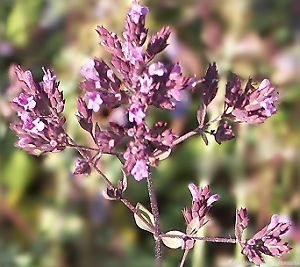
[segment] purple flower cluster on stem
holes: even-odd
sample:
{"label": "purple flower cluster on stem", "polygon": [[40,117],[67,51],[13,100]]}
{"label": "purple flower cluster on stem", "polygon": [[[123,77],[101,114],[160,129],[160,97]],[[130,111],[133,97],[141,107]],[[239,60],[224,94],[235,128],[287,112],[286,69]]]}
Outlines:
{"label": "purple flower cluster on stem", "polygon": [[[183,215],[187,225],[187,229],[186,231],[188,235],[196,235],[200,228],[206,224],[205,217],[208,212],[212,206],[213,203],[219,200],[220,196],[217,194],[211,195],[210,189],[208,185],[202,188],[198,188],[195,184],[191,184],[188,186],[192,196],[192,208],[185,208],[183,211]],[[190,238],[186,238],[185,242],[183,247],[186,249],[190,249],[194,247],[195,240]]]}
{"label": "purple flower cluster on stem", "polygon": [[[214,135],[216,142],[220,144],[236,137],[233,129],[232,124],[237,123],[259,124],[263,122],[277,112],[276,103],[278,100],[278,93],[275,88],[268,79],[264,79],[256,89],[251,78],[246,83],[244,90],[242,87],[242,80],[237,74],[232,74],[227,83],[226,87],[223,113],[219,115],[216,119],[210,121],[206,121],[207,111],[207,107],[213,101],[217,94],[219,77],[217,67],[215,63],[210,64],[205,75],[200,84],[200,91],[202,98],[202,102],[197,111],[197,117],[199,125],[199,130],[206,144],[207,142],[206,134],[210,134]],[[208,131],[208,127],[214,122],[219,122],[217,129]]]}
{"label": "purple flower cluster on stem", "polygon": [[287,242],[282,241],[282,236],[286,234],[291,228],[291,222],[284,218],[276,214],[271,217],[270,223],[258,232],[251,238],[246,240],[242,238],[243,232],[248,226],[249,219],[247,210],[244,208],[242,208],[236,212],[236,229],[235,231],[238,242],[242,248],[242,253],[247,256],[250,261],[259,266],[265,262],[262,256],[262,254],[279,257],[289,252],[291,248]]}
{"label": "purple flower cluster on stem", "polygon": [[192,196],[192,207],[189,209],[185,209],[183,212],[184,217],[187,224],[189,224],[192,220],[197,219],[197,220],[199,224],[199,228],[205,224],[206,223],[204,220],[205,216],[211,207],[214,202],[219,200],[219,198],[220,198],[218,194],[211,195],[209,186],[208,185],[202,188],[198,188],[195,184],[191,184],[188,186]]}
{"label": "purple flower cluster on stem", "polygon": [[[290,251],[291,247],[280,239],[290,229],[291,223],[274,214],[269,224],[249,239],[243,239],[243,232],[248,226],[249,221],[247,209],[239,209],[236,214],[235,238],[198,237],[199,229],[207,223],[206,216],[213,204],[220,199],[218,194],[212,194],[208,185],[201,188],[193,184],[188,185],[192,198],[192,206],[183,210],[183,215],[187,225],[185,233],[178,231],[161,232],[157,199],[150,169],[158,166],[159,161],[167,157],[176,146],[194,136],[200,136],[207,145],[207,135],[213,135],[216,142],[220,144],[235,137],[234,128],[235,123],[261,124],[277,112],[276,105],[278,94],[268,79],[264,79],[256,88],[254,82],[249,78],[243,90],[241,78],[235,74],[231,75],[226,85],[223,113],[213,119],[209,119],[208,107],[217,95],[219,78],[216,63],[210,64],[204,77],[198,81],[195,77],[185,77],[179,63],[167,64],[161,61],[154,61],[155,57],[166,48],[171,31],[169,27],[165,27],[150,37],[144,22],[150,9],[134,1],[126,17],[124,30],[121,38],[101,25],[96,28],[102,45],[111,55],[111,59],[108,63],[101,59],[89,59],[81,69],[81,74],[84,79],[81,83],[82,94],[78,97],[76,115],[81,128],[88,132],[94,142],[92,147],[77,144],[65,131],[65,118],[63,114],[65,102],[54,72],[44,68],[43,81],[37,82],[32,73],[17,66],[15,71],[23,91],[11,101],[12,108],[17,111],[18,117],[11,127],[19,139],[15,145],[31,154],[38,155],[48,152],[59,152],[69,147],[77,150],[81,156],[75,160],[74,175],[89,175],[94,168],[107,184],[103,196],[110,200],[119,200],[134,214],[137,226],[152,233],[155,239],[155,255],[158,266],[162,266],[162,243],[171,248],[181,248],[185,250],[180,267],[183,266],[186,256],[197,240],[212,242],[239,243],[243,252],[253,264],[259,265],[265,262],[261,255],[281,256]],[[150,107],[166,110],[174,109],[177,103],[181,101],[190,87],[199,95],[199,107],[196,113],[198,124],[196,128],[180,136],[176,136],[166,122],[160,120],[151,126],[147,120]],[[151,212],[139,204],[135,206],[124,197],[127,186],[127,176],[132,176],[137,181],[147,180]],[[123,165],[123,176],[115,186],[101,170],[98,165],[103,154],[109,154],[117,157]],[[105,125],[100,125],[93,117],[103,109],[122,108],[127,118],[122,122],[110,121]],[[210,129],[216,124],[216,129]]]}
{"label": "purple flower cluster on stem", "polygon": [[66,145],[66,134],[64,128],[65,118],[62,114],[64,107],[64,101],[62,92],[58,88],[59,83],[56,80],[55,74],[49,70],[43,69],[44,73],[43,80],[39,83],[34,80],[32,73],[28,70],[24,71],[20,66],[16,66],[15,70],[21,86],[24,91],[20,93],[17,97],[13,99],[11,105],[18,113],[19,119],[11,125],[11,129],[15,131],[19,138],[18,142],[15,144],[19,147],[32,154],[37,155],[46,152],[57,152],[65,149]]}
{"label": "purple flower cluster on stem", "polygon": [[[112,56],[110,63],[115,69],[110,68],[104,61],[96,59],[88,61],[80,71],[85,80],[80,84],[85,93],[78,101],[78,116],[80,124],[97,140],[100,152],[114,152],[119,150],[118,145],[125,141],[129,144],[124,154],[125,166],[125,171],[139,181],[148,177],[150,172],[149,167],[158,165],[154,154],[166,152],[170,149],[176,137],[164,122],[159,122],[151,128],[146,124],[146,118],[149,107],[153,106],[163,109],[174,109],[177,103],[181,98],[181,91],[196,84],[194,77],[188,78],[184,77],[179,64],[168,65],[161,62],[151,63],[152,59],[167,46],[167,40],[170,34],[170,28],[164,28],[156,34],[148,38],[148,31],[145,27],[145,19],[149,9],[134,2],[127,16],[122,39],[102,26],[97,28],[101,43]],[[121,106],[126,107],[127,121],[124,125],[111,124],[105,129],[101,129],[99,125],[93,125],[92,114],[103,108],[113,108]],[[104,148],[102,144],[109,144]]]}
{"label": "purple flower cluster on stem", "polygon": [[231,81],[227,84],[226,91],[226,99],[225,101],[226,105],[226,109],[231,110],[230,114],[227,110],[227,115],[231,114],[236,121],[249,123],[250,124],[256,124],[264,122],[268,118],[275,114],[277,110],[275,104],[278,99],[278,94],[273,87],[268,79],[264,79],[260,84],[257,89],[253,86],[250,78],[247,84],[245,90],[241,90],[241,83],[239,77],[234,76]]}

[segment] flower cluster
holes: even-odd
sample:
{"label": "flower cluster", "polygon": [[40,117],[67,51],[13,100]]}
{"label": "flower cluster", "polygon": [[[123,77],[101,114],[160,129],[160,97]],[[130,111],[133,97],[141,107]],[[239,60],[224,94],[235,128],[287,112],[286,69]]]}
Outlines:
{"label": "flower cluster", "polygon": [[62,114],[64,107],[63,93],[58,88],[59,83],[56,80],[55,74],[49,70],[43,69],[44,73],[43,80],[38,83],[34,80],[32,73],[28,70],[24,71],[19,65],[15,69],[20,84],[24,91],[19,94],[12,102],[12,106],[18,113],[19,119],[10,126],[18,135],[19,139],[16,145],[32,154],[37,155],[44,152],[54,152],[63,150],[66,146],[66,134],[63,127],[65,122],[65,119]]}
{"label": "flower cluster", "polygon": [[[213,134],[217,143],[221,144],[222,142],[230,140],[235,137],[232,127],[228,121],[240,123],[256,124],[263,123],[268,118],[275,114],[277,110],[275,105],[278,100],[278,93],[268,79],[264,79],[257,88],[255,88],[251,79],[249,79],[244,90],[242,87],[242,80],[237,74],[232,74],[227,83],[226,86],[224,109],[223,113],[219,117],[219,124],[217,129],[207,133]],[[199,128],[205,133],[210,122],[205,123],[205,119],[207,107],[213,100],[216,97],[218,89],[218,72],[216,64],[214,63],[209,66],[205,76],[200,83],[202,102],[197,112],[197,117],[199,124]]]}
{"label": "flower cluster", "polygon": [[[150,37],[145,22],[149,9],[135,1],[127,14],[122,39],[102,26],[97,26],[97,32],[101,40],[101,44],[111,55],[109,63],[97,58],[91,59],[80,69],[84,79],[81,83],[82,95],[78,97],[76,115],[81,128],[88,132],[94,142],[92,147],[78,145],[64,130],[65,118],[62,114],[65,102],[55,75],[52,71],[43,69],[44,73],[43,80],[37,83],[30,71],[17,66],[15,71],[23,91],[11,103],[19,118],[11,126],[19,138],[17,146],[35,155],[47,152],[63,151],[66,147],[73,147],[81,154],[75,163],[74,175],[89,175],[93,167],[104,179],[108,186],[104,192],[106,199],[121,201],[133,212],[137,226],[152,233],[156,241],[156,258],[160,260],[160,242],[171,248],[182,248],[186,251],[193,248],[200,228],[207,223],[206,216],[215,201],[219,201],[219,195],[211,193],[208,185],[202,188],[190,183],[189,187],[192,197],[192,206],[183,210],[183,215],[187,225],[185,234],[179,231],[170,231],[164,234],[160,231],[159,214],[151,179],[151,166],[157,167],[159,161],[169,156],[172,149],[180,143],[195,135],[201,136],[206,144],[208,143],[207,135],[212,134],[218,144],[234,138],[233,123],[260,124],[276,113],[277,92],[266,78],[256,87],[250,78],[243,90],[242,79],[233,73],[228,81],[226,87],[223,113],[210,120],[207,108],[217,96],[219,79],[216,63],[210,64],[203,79],[197,81],[195,77],[185,77],[179,64],[169,64],[152,60],[167,47],[167,42],[171,32],[169,27],[165,27]],[[290,251],[291,247],[280,238],[288,231],[291,225],[277,215],[273,215],[269,224],[249,239],[243,239],[243,232],[248,227],[249,217],[246,209],[239,209],[236,214],[235,239],[226,239],[233,243],[238,242],[242,248],[242,253],[258,266],[264,262],[262,255],[281,256]],[[198,126],[178,138],[163,120],[150,125],[147,120],[150,107],[166,110],[174,109],[179,102],[184,99],[189,88],[193,88],[194,92],[199,93],[199,107],[197,111]],[[147,178],[152,213],[138,203],[135,208],[123,195],[127,187],[127,175],[132,175],[137,182]],[[115,187],[97,165],[103,154],[110,154],[118,157],[123,166],[123,177]],[[124,120],[110,120],[106,125],[100,125],[94,118],[96,113],[119,108],[124,114]],[[209,129],[214,123],[218,123],[215,130]]]}
{"label": "flower cluster", "polygon": [[[81,127],[90,133],[101,154],[107,153],[112,154],[117,153],[123,157],[126,175],[131,175],[138,181],[149,177],[151,165],[156,167],[161,155],[166,155],[170,152],[177,137],[172,132],[165,122],[158,122],[153,126],[148,125],[147,120],[148,111],[151,106],[161,109],[174,109],[177,103],[183,99],[185,94],[184,89],[197,87],[196,91],[200,89],[200,95],[202,102],[197,113],[199,125],[197,131],[207,144],[206,134],[213,134],[219,144],[235,137],[232,127],[232,122],[261,123],[276,112],[275,103],[277,99],[276,91],[266,79],[255,89],[250,79],[247,84],[245,90],[242,89],[241,80],[237,75],[232,75],[226,86],[224,111],[218,119],[219,124],[216,130],[208,131],[207,107],[217,95],[219,78],[216,63],[211,64],[202,80],[198,81],[193,77],[185,77],[179,64],[166,64],[162,62],[153,62],[154,57],[166,48],[168,39],[171,32],[169,27],[165,27],[152,36],[148,36],[148,30],[145,26],[145,20],[149,9],[135,1],[127,15],[122,39],[102,26],[98,26],[97,30],[103,47],[112,55],[109,64],[99,59],[90,59],[81,69],[81,73],[84,79],[81,83],[83,94],[78,99],[78,110],[76,114]],[[66,135],[63,128],[65,120],[61,113],[64,106],[64,101],[54,74],[47,70],[41,83],[35,82],[30,71],[25,71],[17,66],[16,72],[24,90],[13,102],[13,106],[18,112],[20,120],[11,126],[21,139],[16,145],[34,154],[45,152],[63,150],[66,146]],[[109,121],[107,126],[100,125],[93,120],[93,115],[101,110],[119,108],[124,111],[126,120],[122,122]]]}
{"label": "flower cluster", "polygon": [[[200,186],[199,188],[194,184],[189,184],[188,187],[191,193],[192,197],[192,208],[185,208],[183,211],[183,215],[185,219],[187,225],[187,229],[186,231],[188,235],[196,235],[198,231],[202,226],[206,224],[205,217],[208,212],[212,206],[213,203],[219,200],[219,195],[217,194],[211,195],[209,184],[202,188]],[[185,243],[185,249],[191,249],[194,245],[194,240],[187,239]]]}
{"label": "flower cluster", "polygon": [[211,195],[210,189],[208,185],[202,188],[198,188],[195,184],[191,184],[188,186],[192,196],[192,207],[189,209],[184,209],[183,213],[186,223],[189,224],[192,220],[196,219],[199,223],[199,227],[203,226],[206,222],[204,220],[205,216],[211,207],[214,202],[219,200],[219,195],[217,194]]}
{"label": "flower cluster", "polygon": [[[167,40],[170,34],[170,30],[167,26],[154,35],[148,38],[148,31],[145,27],[145,18],[149,10],[135,1],[127,16],[122,39],[102,26],[97,28],[102,44],[112,56],[110,62],[114,69],[110,68],[103,60],[94,59],[87,62],[80,71],[85,80],[80,84],[85,93],[78,101],[78,112],[77,116],[82,127],[91,133],[97,142],[99,148],[102,153],[112,153],[119,149],[118,145],[127,142],[127,146],[124,156],[126,173],[132,175],[138,181],[148,177],[150,172],[149,167],[157,164],[156,154],[168,151],[172,146],[175,136],[167,126],[165,122],[158,122],[152,128],[147,125],[146,120],[148,110],[151,105],[162,109],[174,109],[177,102],[181,100],[182,90],[196,85],[195,77],[188,78],[183,76],[180,64],[165,64],[161,62],[150,62],[153,58],[167,46]],[[99,125],[93,125],[92,114],[103,108],[114,108],[122,106],[126,109],[127,121],[122,125],[111,122],[108,127],[101,129]]]}
{"label": "flower cluster", "polygon": [[239,77],[233,74],[233,78],[228,82],[226,89],[226,109],[232,109],[231,114],[235,119],[237,121],[252,124],[262,123],[276,112],[276,108],[275,103],[278,99],[278,94],[273,87],[268,79],[264,79],[260,84],[256,90],[253,85],[250,78],[248,82],[244,91],[241,88],[241,82]]}
{"label": "flower cluster", "polygon": [[254,235],[252,238],[244,240],[242,237],[244,231],[248,226],[249,219],[247,210],[244,208],[242,208],[236,212],[236,237],[238,241],[242,248],[242,253],[247,256],[250,261],[257,265],[261,265],[264,261],[262,254],[279,257],[289,252],[292,248],[287,243],[281,240],[281,237],[289,231],[292,223],[276,214],[274,214],[271,218],[270,224],[266,226]]}

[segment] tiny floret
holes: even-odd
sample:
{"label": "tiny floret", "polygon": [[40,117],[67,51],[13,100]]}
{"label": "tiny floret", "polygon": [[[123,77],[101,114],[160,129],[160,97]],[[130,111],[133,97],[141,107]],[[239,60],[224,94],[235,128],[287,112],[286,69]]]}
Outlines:
{"label": "tiny floret", "polygon": [[145,161],[143,160],[137,160],[136,164],[134,166],[131,171],[131,173],[137,181],[139,181],[143,179],[148,177],[149,176],[148,167]]}
{"label": "tiny floret", "polygon": [[94,112],[98,112],[100,109],[100,107],[103,102],[103,101],[99,93],[95,92],[88,92],[86,96],[87,96],[88,101],[87,108],[94,111]]}
{"label": "tiny floret", "polygon": [[149,11],[148,7],[143,6],[138,3],[139,2],[135,2],[137,1],[133,2],[132,7],[129,12],[128,14],[131,18],[134,23],[137,24],[138,24],[139,20],[141,16],[145,16],[147,15]]}

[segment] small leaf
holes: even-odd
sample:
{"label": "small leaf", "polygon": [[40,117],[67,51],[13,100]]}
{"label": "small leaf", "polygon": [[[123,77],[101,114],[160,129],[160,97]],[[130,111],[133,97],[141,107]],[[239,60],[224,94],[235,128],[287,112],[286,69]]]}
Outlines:
{"label": "small leaf", "polygon": [[172,148],[169,149],[166,151],[157,155],[155,158],[156,159],[160,161],[166,159],[170,155],[172,150],[170,149]]}
{"label": "small leaf", "polygon": [[208,139],[205,133],[201,133],[201,136],[206,146],[207,144],[208,146]]}
{"label": "small leaf", "polygon": [[[139,203],[137,203],[136,208],[140,214],[145,220],[146,221],[154,228],[154,218],[153,214],[149,211],[142,205]],[[153,233],[153,229],[151,229],[149,225],[147,225],[135,212],[134,217],[135,221],[138,227],[142,229],[150,232]]]}
{"label": "small leaf", "polygon": [[233,107],[240,96],[242,95],[243,91],[240,77],[237,75],[233,73],[232,73],[226,85],[225,102],[229,107]]}
{"label": "small leaf", "polygon": [[[183,239],[178,238],[166,237],[162,237],[162,241],[164,244],[166,246],[172,249],[176,249],[181,247],[185,244],[184,243]],[[180,236],[184,237],[185,235],[185,234],[179,231],[173,230],[175,231],[170,231],[165,234],[168,235],[173,235]]]}
{"label": "small leaf", "polygon": [[217,67],[215,63],[211,64],[210,64],[204,77],[204,81],[202,82],[203,94],[203,101],[206,106],[210,104],[210,103],[215,97],[217,93],[218,87],[218,80],[219,80],[218,76],[218,72]]}
{"label": "small leaf", "polygon": [[123,177],[121,181],[122,181],[122,191],[125,192],[127,188],[128,184],[127,181],[127,177],[124,171],[122,169]]}
{"label": "small leaf", "polygon": [[206,105],[202,102],[199,107],[197,111],[197,120],[199,124],[200,129],[204,126],[206,113]]}

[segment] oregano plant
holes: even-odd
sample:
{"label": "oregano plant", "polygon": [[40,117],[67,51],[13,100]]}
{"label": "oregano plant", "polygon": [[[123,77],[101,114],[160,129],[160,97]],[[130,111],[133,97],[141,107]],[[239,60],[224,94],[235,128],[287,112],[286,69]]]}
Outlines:
{"label": "oregano plant", "polygon": [[[59,152],[69,148],[77,150],[80,156],[76,160],[74,174],[89,175],[94,168],[107,185],[102,195],[107,199],[122,202],[133,214],[136,225],[141,229],[149,232],[154,236],[156,265],[162,266],[163,259],[162,246],[183,250],[183,257],[178,266],[183,266],[189,251],[193,249],[197,241],[236,243],[249,261],[259,266],[264,262],[263,254],[276,257],[280,257],[292,249],[282,238],[289,230],[292,223],[276,214],[270,218],[270,223],[251,237],[244,237],[244,231],[248,228],[249,218],[247,209],[242,207],[236,211],[235,237],[209,237],[199,235],[199,230],[209,222],[207,215],[214,203],[220,199],[219,194],[212,194],[210,186],[199,187],[189,183],[188,188],[191,194],[191,206],[183,209],[183,218],[186,223],[186,229],[163,232],[161,226],[159,208],[152,174],[152,170],[158,167],[161,160],[171,156],[177,145],[187,142],[192,136],[198,136],[208,145],[208,135],[214,136],[215,141],[220,144],[235,137],[232,125],[241,123],[254,124],[262,123],[276,113],[277,92],[267,78],[256,86],[250,78],[245,83],[237,74],[232,74],[226,85],[225,95],[222,112],[216,118],[210,118],[207,108],[217,95],[219,81],[217,64],[210,64],[204,77],[184,77],[179,63],[166,63],[155,60],[156,56],[166,48],[171,31],[169,27],[165,27],[150,37],[145,22],[149,9],[135,1],[127,14],[122,38],[102,26],[98,26],[97,31],[102,45],[111,55],[109,62],[96,58],[90,59],[81,69],[82,81],[80,85],[82,92],[78,98],[76,115],[80,126],[91,138],[93,145],[80,144],[66,132],[66,119],[63,114],[65,101],[54,71],[43,68],[44,75],[42,81],[37,81],[30,70],[25,70],[19,66],[14,68],[22,89],[21,93],[11,101],[11,105],[18,115],[18,119],[11,124],[11,128],[19,138],[15,145],[33,155],[39,155],[52,152]],[[152,125],[148,122],[149,108],[154,107],[161,110],[172,110],[183,98],[183,93],[189,91],[197,92],[199,105],[195,113],[198,123],[196,128],[180,136],[175,135],[166,122],[159,121]],[[147,183],[150,210],[139,203],[132,203],[126,195],[127,179],[133,179],[138,183]],[[114,185],[100,167],[101,157],[106,154],[114,156],[121,162],[123,177]],[[95,114],[104,108],[111,109],[121,107],[125,115],[124,121],[110,121],[104,126],[95,120]]]}

